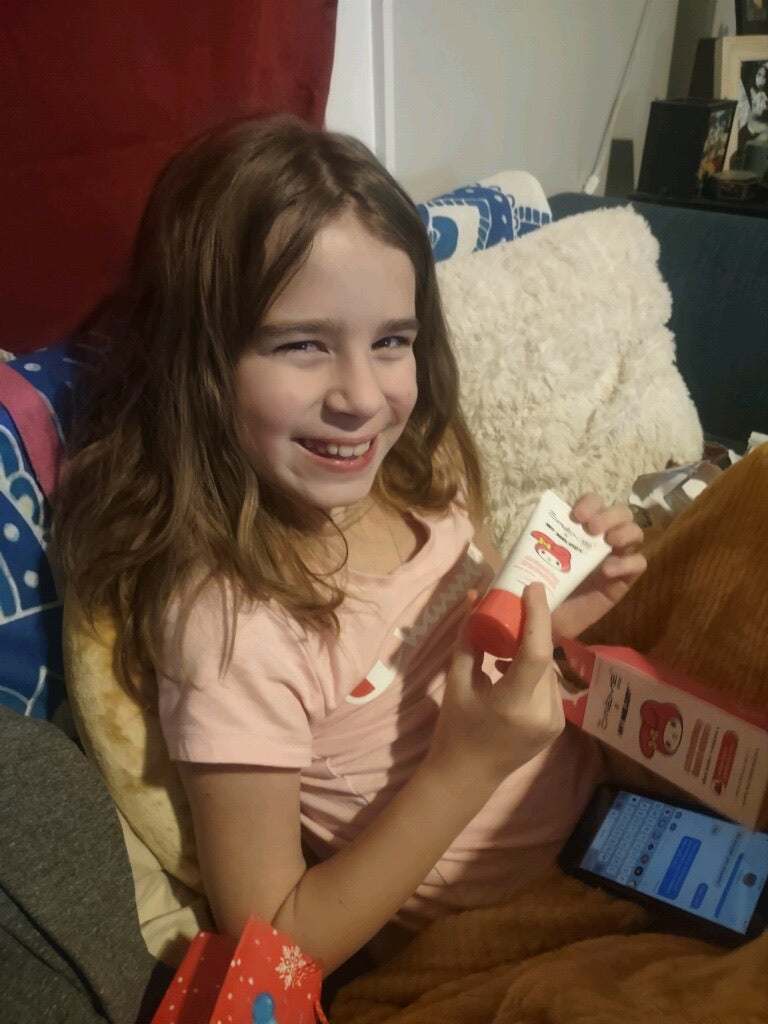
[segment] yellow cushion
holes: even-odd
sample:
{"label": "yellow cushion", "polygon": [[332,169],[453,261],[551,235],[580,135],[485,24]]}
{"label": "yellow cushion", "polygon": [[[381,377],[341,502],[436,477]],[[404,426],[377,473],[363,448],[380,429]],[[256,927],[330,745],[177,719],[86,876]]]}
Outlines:
{"label": "yellow cushion", "polygon": [[134,882],[136,906],[142,935],[149,952],[174,968],[180,964],[192,939],[201,930],[213,930],[212,920],[204,896],[188,888],[164,870],[150,849],[141,840],[118,811]]}
{"label": "yellow cushion", "polygon": [[103,775],[108,791],[130,827],[155,856],[163,869],[195,891],[203,892],[201,875],[197,859],[191,813],[178,771],[168,756],[156,708],[142,703],[119,683],[113,667],[115,629],[107,620],[100,620],[91,628],[71,591],[65,597],[63,630],[65,671],[72,711],[83,746]]}

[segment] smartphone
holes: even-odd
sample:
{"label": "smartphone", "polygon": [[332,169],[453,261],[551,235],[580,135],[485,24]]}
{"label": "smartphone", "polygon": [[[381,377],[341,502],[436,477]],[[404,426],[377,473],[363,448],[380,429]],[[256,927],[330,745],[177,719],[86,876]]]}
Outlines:
{"label": "smartphone", "polygon": [[653,910],[660,928],[735,947],[763,932],[768,918],[768,835],[721,818],[703,807],[674,804],[645,793],[607,785],[599,786],[559,857],[560,868],[586,883],[638,901]]}

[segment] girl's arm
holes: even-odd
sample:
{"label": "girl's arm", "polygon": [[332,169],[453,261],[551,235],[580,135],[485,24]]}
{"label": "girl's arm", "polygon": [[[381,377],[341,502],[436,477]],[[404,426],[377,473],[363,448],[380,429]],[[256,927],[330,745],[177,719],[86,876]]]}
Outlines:
{"label": "girl's arm", "polygon": [[479,660],[462,641],[449,674],[444,700],[429,753],[410,780],[362,833],[344,850],[308,869],[301,851],[298,771],[186,763],[180,766],[193,813],[198,851],[207,895],[220,930],[238,936],[249,914],[273,922],[329,973],[363,945],[399,910],[459,833],[479,811],[503,779],[549,744],[563,728],[563,716],[552,667],[551,626],[543,588],[535,585],[527,594],[527,630],[521,651],[504,676],[493,686],[481,670]]}
{"label": "girl's arm", "polygon": [[493,788],[469,783],[465,771],[453,784],[447,773],[422,769],[349,847],[309,869],[302,855],[299,822],[299,772],[240,767],[186,765],[183,772],[193,810],[198,851],[207,895],[219,929],[237,937],[250,913],[269,922],[289,936],[328,973],[357,951],[400,909],[453,840],[493,792]]}

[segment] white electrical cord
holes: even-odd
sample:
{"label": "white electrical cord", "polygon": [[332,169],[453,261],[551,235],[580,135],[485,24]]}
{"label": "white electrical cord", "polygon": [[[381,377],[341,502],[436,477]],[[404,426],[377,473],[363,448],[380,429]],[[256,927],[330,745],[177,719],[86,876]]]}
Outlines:
{"label": "white electrical cord", "polygon": [[582,192],[592,195],[600,184],[600,170],[605,158],[606,152],[610,143],[613,130],[624,94],[627,80],[638,46],[652,2],[652,0],[645,0],[645,2],[632,45],[618,89],[615,96],[601,141],[596,161],[590,175],[585,182]]}

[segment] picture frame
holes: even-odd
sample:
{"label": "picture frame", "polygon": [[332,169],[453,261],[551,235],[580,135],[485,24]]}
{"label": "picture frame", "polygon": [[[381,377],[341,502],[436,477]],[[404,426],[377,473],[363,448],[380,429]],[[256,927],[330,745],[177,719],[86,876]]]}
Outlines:
{"label": "picture frame", "polygon": [[735,0],[736,28],[736,36],[751,35],[759,35],[768,34],[768,0]]}
{"label": "picture frame", "polygon": [[716,42],[714,66],[715,92],[718,97],[737,101],[736,113],[730,135],[724,165],[726,169],[740,168],[744,166],[746,146],[749,141],[768,141],[768,34],[761,35],[722,36]]}
{"label": "picture frame", "polygon": [[701,196],[708,178],[723,169],[726,150],[737,102],[727,99],[680,98],[675,100],[654,100],[651,104],[637,189],[637,193],[691,201]]}

